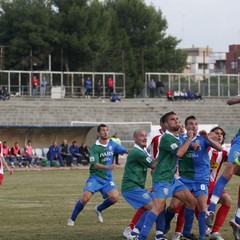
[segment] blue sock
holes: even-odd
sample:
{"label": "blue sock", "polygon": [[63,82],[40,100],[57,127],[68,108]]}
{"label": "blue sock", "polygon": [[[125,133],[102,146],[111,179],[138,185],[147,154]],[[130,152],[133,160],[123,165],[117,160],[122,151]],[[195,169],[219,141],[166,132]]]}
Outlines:
{"label": "blue sock", "polygon": [[145,221],[145,219],[149,211],[145,211],[135,226],[139,231],[141,230],[143,225]]}
{"label": "blue sock", "polygon": [[147,239],[147,237],[151,230],[153,225],[157,218],[157,215],[156,215],[151,211],[150,210],[146,216],[146,218],[143,226],[141,230],[139,235],[139,239],[143,240]]}
{"label": "blue sock", "polygon": [[103,203],[98,206],[97,209],[100,213],[101,212],[109,207],[115,203],[113,202],[108,198],[106,199],[105,199]]}
{"label": "blue sock", "polygon": [[[218,196],[220,198],[224,189],[227,184],[229,180],[225,178],[225,177],[221,175],[217,181],[217,182],[214,188],[212,195]],[[211,201],[208,208],[208,212],[209,211],[215,212],[216,206],[216,204],[212,202]]]}
{"label": "blue sock", "polygon": [[172,219],[174,218],[175,214],[175,212],[170,212],[167,207],[165,214],[165,225],[164,234],[168,232],[170,228],[170,224]]}
{"label": "blue sock", "polygon": [[75,221],[77,217],[84,207],[80,201],[77,201],[77,202],[73,210],[71,217],[72,220]]}
{"label": "blue sock", "polygon": [[199,237],[200,239],[204,239],[206,230],[207,225],[206,227],[205,212],[203,211],[201,212],[199,212],[198,222],[199,228]]}
{"label": "blue sock", "polygon": [[187,237],[191,235],[191,231],[193,223],[194,217],[194,212],[196,211],[188,208],[185,208],[184,213],[185,222],[184,224],[183,235]]}
{"label": "blue sock", "polygon": [[165,227],[165,211],[162,211],[158,216],[156,220],[156,231],[162,231],[160,232],[164,233]]}

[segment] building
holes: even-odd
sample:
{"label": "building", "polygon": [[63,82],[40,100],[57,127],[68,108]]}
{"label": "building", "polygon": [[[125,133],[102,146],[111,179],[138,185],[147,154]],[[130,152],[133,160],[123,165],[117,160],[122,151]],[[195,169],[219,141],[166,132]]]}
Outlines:
{"label": "building", "polygon": [[229,52],[226,53],[226,73],[229,74],[239,74],[240,72],[240,44],[235,44],[233,45],[229,45]]}

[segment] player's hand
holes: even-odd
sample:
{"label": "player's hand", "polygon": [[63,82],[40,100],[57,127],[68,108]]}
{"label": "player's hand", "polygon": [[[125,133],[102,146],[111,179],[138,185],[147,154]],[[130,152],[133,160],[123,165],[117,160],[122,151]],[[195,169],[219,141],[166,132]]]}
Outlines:
{"label": "player's hand", "polygon": [[199,133],[203,138],[208,139],[208,135],[206,131],[205,130],[201,130]]}
{"label": "player's hand", "polygon": [[196,142],[192,143],[192,148],[195,152],[196,151],[200,149],[200,144]]}
{"label": "player's hand", "polygon": [[9,168],[8,171],[11,176],[13,172],[13,170]]}
{"label": "player's hand", "polygon": [[212,139],[216,141],[217,141],[217,136],[214,132],[210,132],[208,135],[208,139]]}
{"label": "player's hand", "polygon": [[193,139],[194,135],[194,131],[190,130],[188,131],[187,132],[187,138]]}
{"label": "player's hand", "polygon": [[114,163],[115,164],[113,164],[109,166],[109,170],[113,170],[117,168],[118,166],[118,165]]}

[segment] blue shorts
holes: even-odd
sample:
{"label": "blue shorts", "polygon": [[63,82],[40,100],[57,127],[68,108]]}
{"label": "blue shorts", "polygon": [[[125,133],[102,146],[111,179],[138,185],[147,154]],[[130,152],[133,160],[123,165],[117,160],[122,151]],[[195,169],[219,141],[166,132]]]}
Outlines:
{"label": "blue shorts", "polygon": [[126,192],[122,192],[122,195],[127,202],[134,208],[137,209],[141,208],[151,202],[152,202],[152,198],[150,193],[146,190],[144,189],[140,189],[134,189]]}
{"label": "blue shorts", "polygon": [[240,160],[240,135],[237,135],[235,139],[233,141],[231,145],[231,148],[228,155],[228,162],[230,162],[234,163]]}
{"label": "blue shorts", "polygon": [[191,180],[185,180],[184,178],[180,178],[180,181],[183,182],[183,183],[188,189],[192,194],[193,192],[194,197],[197,197],[201,195],[205,195],[208,196],[208,184],[206,183],[202,183]]}
{"label": "blue shorts", "polygon": [[89,177],[84,188],[84,191],[89,191],[93,193],[94,195],[97,192],[101,192],[101,193],[104,199],[105,198],[107,197],[107,193],[112,190],[117,190],[117,187],[115,181],[113,179],[109,180],[105,180],[101,178],[94,176],[90,176],[92,177]]}
{"label": "blue shorts", "polygon": [[170,183],[163,182],[159,182],[153,183],[153,192],[152,194],[153,198],[161,198],[165,199],[170,198],[176,193],[181,191],[187,189],[187,188],[182,182],[177,179],[173,178],[175,179]]}

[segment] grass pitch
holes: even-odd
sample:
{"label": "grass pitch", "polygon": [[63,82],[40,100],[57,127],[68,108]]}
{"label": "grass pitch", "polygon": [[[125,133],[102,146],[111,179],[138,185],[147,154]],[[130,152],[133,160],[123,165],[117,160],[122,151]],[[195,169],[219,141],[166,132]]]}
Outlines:
{"label": "grass pitch", "polygon": [[[122,197],[118,203],[106,210],[103,214],[104,220],[103,225],[97,222],[96,215],[93,210],[95,206],[101,203],[102,199],[99,193],[92,197],[92,198],[77,219],[74,227],[67,227],[66,224],[70,216],[77,199],[81,196],[85,182],[90,172],[86,169],[78,169],[76,170],[36,171],[15,171],[13,175],[9,176],[5,172],[5,178],[2,186],[0,189],[0,212],[1,216],[0,235],[0,240],[47,240],[71,240],[98,240],[96,239],[107,240],[123,239],[122,232],[129,223],[135,211],[133,208],[128,205]],[[233,201],[233,206],[229,215],[221,231],[222,236],[225,240],[229,240],[233,239],[232,230],[228,223],[233,216],[237,205],[237,197],[239,178],[235,176],[228,185],[227,190],[232,197]],[[123,173],[123,169],[120,168],[114,171],[115,179],[120,189],[121,180]],[[154,239],[154,229],[153,229],[148,239]],[[149,176],[147,182],[147,187],[150,188],[151,184],[151,180]],[[176,224],[173,222],[169,237],[174,230]],[[197,233],[197,224],[195,221],[193,232]]]}

